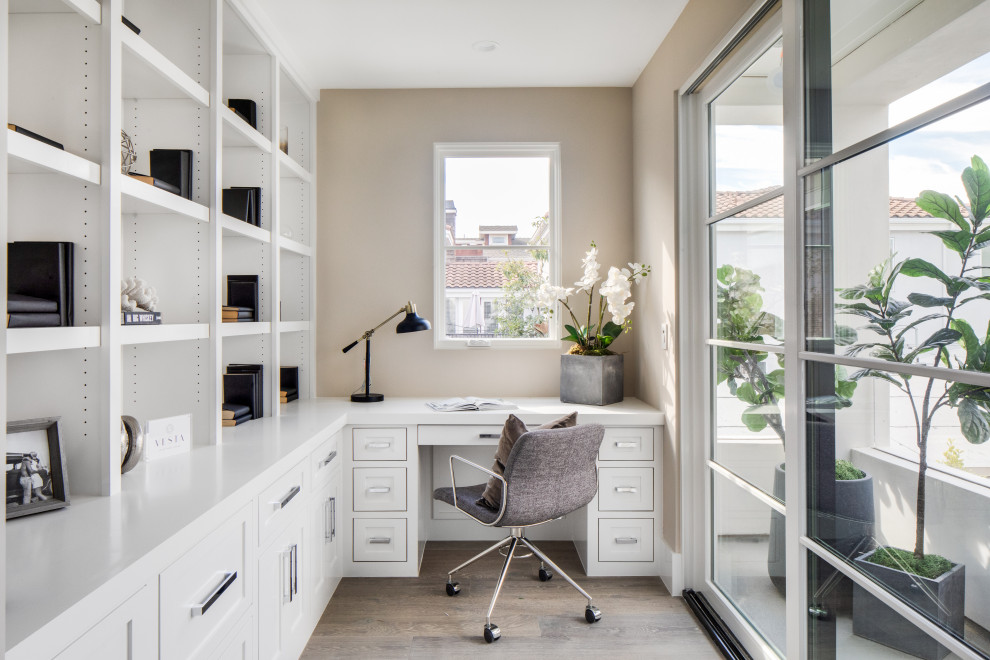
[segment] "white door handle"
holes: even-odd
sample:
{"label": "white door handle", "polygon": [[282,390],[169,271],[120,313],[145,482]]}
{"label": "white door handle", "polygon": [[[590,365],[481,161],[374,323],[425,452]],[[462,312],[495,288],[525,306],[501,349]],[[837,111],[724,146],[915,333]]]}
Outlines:
{"label": "white door handle", "polygon": [[390,487],[369,487],[367,490],[368,493],[389,493],[391,489]]}
{"label": "white door handle", "polygon": [[366,444],[367,448],[375,449],[382,448],[388,448],[391,446],[391,442],[370,442]]}
{"label": "white door handle", "polygon": [[638,539],[634,537],[617,537],[614,541],[618,544],[634,544],[638,543]]}
{"label": "white door handle", "polygon": [[618,448],[634,448],[638,446],[638,442],[615,442],[614,445]]}
{"label": "white door handle", "polygon": [[374,544],[390,544],[392,540],[391,541],[391,537],[372,537],[368,539],[369,543]]}

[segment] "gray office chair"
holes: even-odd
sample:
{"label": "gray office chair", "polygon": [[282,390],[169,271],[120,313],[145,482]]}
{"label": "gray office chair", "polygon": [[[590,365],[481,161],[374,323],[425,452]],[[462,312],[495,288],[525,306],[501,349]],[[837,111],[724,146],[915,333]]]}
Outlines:
{"label": "gray office chair", "polygon": [[[455,596],[460,590],[458,583],[453,581],[453,574],[508,543],[509,548],[487,612],[484,639],[490,644],[500,638],[500,629],[490,621],[494,607],[514,556],[527,557],[532,555],[514,555],[519,544],[524,545],[541,560],[539,575],[540,581],[548,581],[553,575],[552,571],[558,573],[587,599],[585,618],[591,624],[601,619],[601,611],[592,604],[592,597],[523,535],[524,528],[542,524],[561,517],[586,505],[594,498],[598,487],[596,459],[604,434],[604,427],[595,423],[566,428],[529,431],[520,436],[507,458],[503,476],[456,455],[450,457],[452,487],[435,489],[433,499],[446,502],[485,526],[511,528],[509,536],[449,572],[446,590],[448,596]],[[455,459],[502,481],[503,495],[500,510],[496,512],[477,503],[485,489],[485,484],[457,488],[454,472]]]}

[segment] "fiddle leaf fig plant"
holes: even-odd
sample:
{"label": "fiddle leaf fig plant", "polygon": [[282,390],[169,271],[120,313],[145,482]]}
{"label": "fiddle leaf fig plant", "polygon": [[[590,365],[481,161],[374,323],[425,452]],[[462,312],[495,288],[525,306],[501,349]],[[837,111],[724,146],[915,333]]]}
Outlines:
{"label": "fiddle leaf fig plant", "polygon": [[[918,206],[931,215],[951,222],[956,228],[927,232],[937,237],[960,259],[959,271],[950,274],[923,258],[910,258],[894,263],[890,258],[873,269],[864,284],[839,291],[840,298],[853,302],[835,305],[837,310],[867,319],[863,329],[876,336],[871,341],[857,342],[846,351],[850,355],[866,355],[889,362],[907,364],[926,362],[931,365],[990,374],[990,328],[980,337],[960,312],[975,302],[990,299],[990,277],[985,275],[978,253],[990,243],[990,228],[985,223],[990,212],[990,170],[981,158],[975,155],[961,176],[969,202],[927,189],[915,200]],[[918,461],[914,558],[919,562],[925,558],[926,481],[928,445],[936,414],[943,409],[953,409],[957,414],[961,431],[968,443],[981,444],[990,439],[990,388],[871,369],[862,369],[852,375],[852,381],[866,377],[884,380],[906,394],[913,414]],[[893,297],[894,284],[902,277],[918,278],[934,283],[939,290],[938,295],[910,293],[905,301]],[[909,343],[911,332],[934,324],[938,327],[915,345]]]}

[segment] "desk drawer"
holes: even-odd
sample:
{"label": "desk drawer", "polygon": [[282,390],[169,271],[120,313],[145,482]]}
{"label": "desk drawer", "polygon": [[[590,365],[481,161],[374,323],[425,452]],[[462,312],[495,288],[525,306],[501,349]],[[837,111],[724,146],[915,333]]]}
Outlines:
{"label": "desk drawer", "polygon": [[654,473],[653,468],[617,468],[601,467],[599,471],[599,511],[653,511],[653,486]]}
{"label": "desk drawer", "polygon": [[599,460],[604,461],[633,460],[653,460],[654,454],[654,429],[650,427],[606,427],[604,438],[599,453]]}
{"label": "desk drawer", "polygon": [[259,545],[264,546],[266,540],[271,538],[292,516],[295,512],[303,509],[307,493],[306,486],[307,481],[305,476],[309,467],[308,462],[304,460],[276,480],[261,492],[258,499],[258,513]]}
{"label": "desk drawer", "polygon": [[599,562],[642,562],[653,561],[653,519],[649,518],[639,519],[623,519],[599,518]]}
{"label": "desk drawer", "polygon": [[310,461],[313,478],[313,485],[312,489],[314,492],[327,482],[334,467],[339,466],[342,462],[342,458],[339,454],[342,434],[339,432],[334,434],[310,454]]}
{"label": "desk drawer", "polygon": [[418,445],[458,445],[462,446],[497,445],[504,425],[420,425],[418,429]]}
{"label": "desk drawer", "polygon": [[367,511],[406,511],[406,468],[393,468],[371,467],[369,468],[353,468],[353,508],[354,512]]}
{"label": "desk drawer", "polygon": [[407,437],[405,428],[354,428],[353,433],[353,460],[358,461],[402,461],[406,460],[406,441]]}
{"label": "desk drawer", "polygon": [[353,536],[353,557],[355,562],[403,562],[407,560],[406,545],[406,519],[365,519],[355,518],[353,522],[354,531]]}
{"label": "desk drawer", "polygon": [[251,506],[245,506],[234,518],[212,533],[160,574],[160,641],[161,657],[165,659],[202,657],[224,637],[229,634],[250,604],[250,580],[247,562],[247,546],[254,543],[250,535]]}

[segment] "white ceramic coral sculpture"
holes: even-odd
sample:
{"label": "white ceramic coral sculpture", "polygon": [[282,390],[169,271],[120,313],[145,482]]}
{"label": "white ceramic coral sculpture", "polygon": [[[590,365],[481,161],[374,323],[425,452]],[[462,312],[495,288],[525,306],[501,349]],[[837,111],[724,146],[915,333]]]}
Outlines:
{"label": "white ceramic coral sculpture", "polygon": [[130,312],[143,311],[153,312],[157,310],[159,300],[156,290],[139,277],[132,276],[121,281],[121,310]]}

